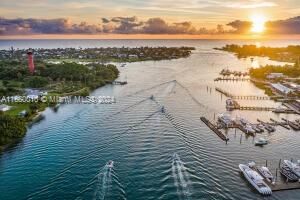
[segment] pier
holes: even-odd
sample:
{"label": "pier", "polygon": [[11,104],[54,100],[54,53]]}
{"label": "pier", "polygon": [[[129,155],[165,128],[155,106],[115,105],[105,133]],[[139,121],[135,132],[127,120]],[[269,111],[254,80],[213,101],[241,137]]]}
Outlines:
{"label": "pier", "polygon": [[241,106],[240,105],[239,110],[251,110],[255,111],[253,110],[258,111],[274,111],[275,109],[276,108],[268,107],[263,107],[249,106]]}
{"label": "pier", "polygon": [[113,81],[112,84],[115,85],[126,85],[127,83],[127,81]]}
{"label": "pier", "polygon": [[288,120],[284,118],[281,119],[286,122],[292,129],[296,130],[300,130],[300,125],[299,124]]}
{"label": "pier", "polygon": [[245,78],[231,77],[219,77],[213,80],[216,81],[250,81],[250,78]]}
{"label": "pier", "polygon": [[227,141],[230,139],[226,137],[217,127],[217,126],[212,123],[207,119],[204,117],[200,117],[201,120],[215,133],[224,141],[226,141],[227,144]]}
{"label": "pier", "polygon": [[240,95],[234,95],[220,88],[216,87],[215,90],[221,93],[222,94],[223,94],[227,97],[229,97],[233,99],[248,100],[270,100],[270,97],[266,96],[263,96],[249,95],[244,96]]}
{"label": "pier", "polygon": [[[275,179],[275,184],[272,184],[272,182],[267,180],[264,176],[264,182],[270,187],[273,192],[275,192],[287,190],[293,190],[300,189],[300,183],[298,180],[298,178],[293,180],[292,178],[288,179],[289,178],[285,176],[288,175],[283,171],[285,170],[289,170],[281,166],[281,160],[280,158],[278,165],[273,162],[273,166],[271,166],[267,159],[263,165],[262,163],[258,165],[260,167],[265,166],[269,168]],[[256,166],[252,169],[254,170],[261,174],[258,170],[257,166]],[[273,167],[274,165],[277,167]]]}
{"label": "pier", "polygon": [[241,76],[249,76],[249,73],[247,72],[236,71],[232,71],[228,69],[222,69],[222,71],[218,74],[225,76],[229,76],[231,75],[240,77]]}
{"label": "pier", "polygon": [[270,117],[270,122],[271,120],[274,124],[275,122],[275,125],[283,126],[281,127],[288,129],[286,130],[290,130],[290,129],[287,123],[279,122],[271,118]]}

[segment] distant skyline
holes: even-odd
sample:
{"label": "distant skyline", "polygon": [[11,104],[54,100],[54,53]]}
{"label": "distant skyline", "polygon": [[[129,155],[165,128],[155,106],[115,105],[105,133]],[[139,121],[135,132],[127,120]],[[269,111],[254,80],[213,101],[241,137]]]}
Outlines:
{"label": "distant skyline", "polygon": [[[271,1],[253,0],[234,1],[210,0],[205,1],[201,0],[150,0],[146,1],[134,0],[112,0],[108,1],[100,0],[14,0],[1,0],[0,5],[0,37],[27,37],[41,35],[52,37],[55,35],[63,35],[63,37],[75,37],[74,35],[85,37],[88,35],[96,35],[100,37],[112,37],[112,35],[150,35],[192,35],[192,38],[202,37],[205,35],[218,35],[222,38],[237,34],[242,35],[262,37],[264,35],[281,35],[300,34],[300,12],[300,1],[294,0],[275,0]],[[133,36],[125,36],[129,38]]]}

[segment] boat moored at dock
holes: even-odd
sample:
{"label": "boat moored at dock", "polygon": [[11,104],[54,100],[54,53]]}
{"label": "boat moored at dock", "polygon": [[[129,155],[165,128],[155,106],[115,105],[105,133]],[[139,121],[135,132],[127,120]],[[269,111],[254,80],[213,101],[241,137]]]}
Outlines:
{"label": "boat moored at dock", "polygon": [[252,169],[248,166],[240,163],[239,168],[245,177],[248,181],[260,194],[265,195],[271,195],[272,193],[272,191],[270,187],[263,181],[263,177],[256,172],[256,171]]}
{"label": "boat moored at dock", "polygon": [[297,161],[297,163],[295,163],[289,160],[284,160],[284,165],[288,167],[294,174],[298,176],[299,180],[300,178],[300,160]]}
{"label": "boat moored at dock", "polygon": [[267,181],[272,182],[274,181],[274,177],[268,168],[268,167],[263,166],[257,169],[259,172]]}

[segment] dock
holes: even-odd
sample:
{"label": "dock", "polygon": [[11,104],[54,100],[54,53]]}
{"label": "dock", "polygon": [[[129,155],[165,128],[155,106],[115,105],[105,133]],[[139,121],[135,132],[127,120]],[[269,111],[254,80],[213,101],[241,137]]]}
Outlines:
{"label": "dock", "polygon": [[213,80],[216,81],[250,81],[250,78],[246,78],[232,77],[219,77]]}
{"label": "dock", "polygon": [[287,123],[279,122],[271,118],[270,117],[270,121],[272,121],[274,123],[276,124],[274,125],[278,125],[282,127],[288,129],[286,130],[290,130],[290,128]]}
{"label": "dock", "polygon": [[291,190],[300,189],[300,183],[296,182],[292,183],[290,182],[288,183],[284,183],[272,185],[272,184],[267,183],[272,190],[274,192],[278,191]]}
{"label": "dock", "polygon": [[287,179],[286,174],[281,170],[289,170],[282,167],[281,166],[281,158],[278,165],[273,162],[271,163],[266,160],[264,164],[263,163],[257,164],[256,162],[256,166],[253,168],[252,169],[256,171],[260,174],[261,174],[258,170],[258,166],[260,167],[265,166],[269,168],[275,179],[275,184],[272,184],[272,182],[267,180],[264,176],[264,182],[271,188],[272,192],[276,192],[288,190],[299,190],[300,188],[300,182],[296,179],[292,180],[292,176],[291,179]]}
{"label": "dock", "polygon": [[248,110],[263,111],[271,111],[275,110],[275,108],[269,107],[264,107],[250,106],[241,106],[240,105],[239,110]]}
{"label": "dock", "polygon": [[126,85],[127,83],[127,81],[113,81],[112,84],[115,85]]}
{"label": "dock", "polygon": [[227,144],[227,141],[230,139],[226,137],[216,126],[217,125],[215,125],[209,121],[209,120],[204,117],[200,117],[201,120],[215,133],[224,141],[226,141]]}
{"label": "dock", "polygon": [[292,129],[296,130],[300,130],[300,125],[297,123],[295,123],[284,118],[281,119],[286,122]]}
{"label": "dock", "polygon": [[215,90],[222,94],[223,94],[227,97],[234,99],[247,100],[270,100],[270,97],[266,96],[263,96],[249,95],[244,96],[240,95],[234,95],[220,88],[216,87]]}

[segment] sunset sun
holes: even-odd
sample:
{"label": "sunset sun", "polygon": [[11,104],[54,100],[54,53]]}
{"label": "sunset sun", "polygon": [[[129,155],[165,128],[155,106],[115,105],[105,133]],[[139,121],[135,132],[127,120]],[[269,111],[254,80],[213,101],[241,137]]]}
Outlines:
{"label": "sunset sun", "polygon": [[256,33],[263,33],[265,29],[265,25],[266,19],[263,15],[253,15],[251,18],[252,23],[251,32]]}

